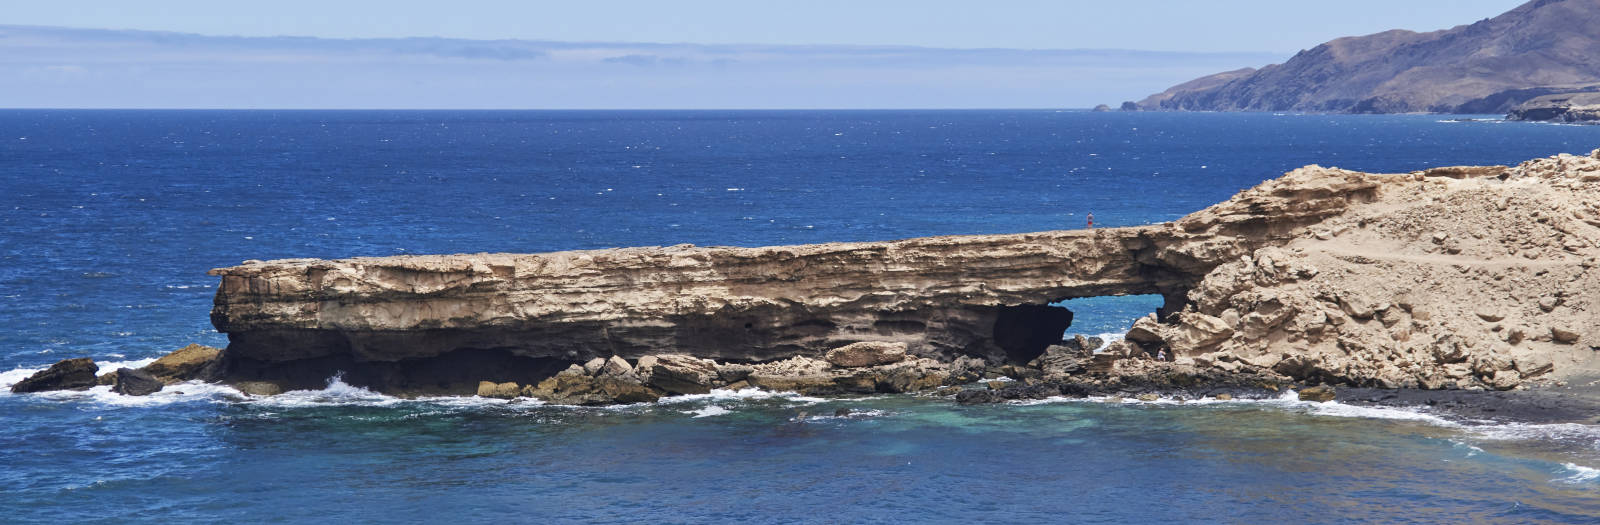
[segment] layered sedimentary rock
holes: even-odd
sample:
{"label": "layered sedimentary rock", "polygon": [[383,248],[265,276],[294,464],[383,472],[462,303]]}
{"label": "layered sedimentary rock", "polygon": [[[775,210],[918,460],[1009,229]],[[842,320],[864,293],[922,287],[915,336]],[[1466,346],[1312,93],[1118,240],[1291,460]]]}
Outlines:
{"label": "layered sedimentary rock", "polygon": [[[1113,229],[925,238],[896,241],[751,248],[678,246],[526,254],[491,254],[252,262],[211,272],[222,278],[212,316],[215,327],[229,335],[226,375],[262,379],[291,373],[285,363],[319,363],[348,372],[362,362],[385,368],[373,381],[388,382],[424,360],[476,355],[504,374],[507,359],[544,359],[557,371],[567,364],[614,356],[630,359],[673,352],[726,361],[755,362],[799,356],[821,357],[830,350],[857,342],[903,343],[911,355],[949,360],[964,355],[1022,363],[1035,358],[1071,324],[1071,312],[1048,304],[1067,298],[1130,294],[1163,294],[1176,304],[1212,268],[1262,246],[1282,243],[1299,227],[1341,213],[1348,205],[1369,200],[1377,184],[1352,171],[1293,174],[1172,224]],[[528,382],[533,377],[502,377],[483,380]]]}
{"label": "layered sedimentary rock", "polygon": [[1600,342],[1600,152],[1585,156],[1564,155],[1530,161],[1515,167],[1444,168],[1411,174],[1363,176],[1380,183],[1374,201],[1304,230],[1300,236],[1280,246],[1266,247],[1217,267],[1191,290],[1186,308],[1167,320],[1142,319],[1128,336],[1150,350],[1166,348],[1183,362],[1228,371],[1271,371],[1299,381],[1391,388],[1508,388],[1600,372],[1595,358]]}
{"label": "layered sedimentary rock", "polygon": [[[1597,154],[1533,160],[1515,167],[1449,167],[1404,174],[1376,174],[1313,166],[1294,171],[1174,222],[1142,227],[755,248],[673,246],[529,254],[490,254],[253,262],[212,271],[221,278],[212,321],[231,341],[208,376],[283,389],[318,386],[335,369],[349,382],[392,392],[521,395],[574,404],[638,401],[720,387],[753,386],[814,392],[913,391],[1000,375],[1025,380],[967,400],[1214,384],[1273,387],[1291,382],[1414,388],[1512,388],[1593,371],[1600,340],[1600,268],[1600,159]],[[1162,293],[1167,306],[1135,324],[1125,339],[1093,355],[1084,341],[1058,346],[1072,313],[1049,304],[1069,297]]]}

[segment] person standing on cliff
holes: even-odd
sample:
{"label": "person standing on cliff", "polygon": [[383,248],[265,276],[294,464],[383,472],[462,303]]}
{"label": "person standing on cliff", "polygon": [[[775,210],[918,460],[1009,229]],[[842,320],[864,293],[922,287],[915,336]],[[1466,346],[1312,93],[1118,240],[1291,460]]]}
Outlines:
{"label": "person standing on cliff", "polygon": [[1087,229],[1094,229],[1094,216],[1092,212],[1087,214]]}

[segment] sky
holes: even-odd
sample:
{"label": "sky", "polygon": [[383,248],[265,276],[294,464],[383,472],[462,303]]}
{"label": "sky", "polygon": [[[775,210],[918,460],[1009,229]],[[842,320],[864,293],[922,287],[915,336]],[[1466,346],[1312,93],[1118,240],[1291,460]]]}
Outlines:
{"label": "sky", "polygon": [[22,108],[358,108],[569,109],[1084,108],[1142,98],[1178,83],[1220,71],[1277,63],[1329,39],[1397,28],[1436,30],[1488,18],[1519,4],[1503,0],[1289,2],[1249,0],[987,1],[639,1],[603,0],[544,2],[469,0],[307,1],[55,0],[48,2],[9,2],[0,21],[0,106]]}
{"label": "sky", "polygon": [[1268,0],[708,0],[593,0],[571,1],[467,0],[275,0],[271,1],[163,0],[55,0],[47,1],[8,1],[1,24],[157,30],[217,35],[352,38],[432,36],[473,39],[525,39],[582,42],[657,42],[661,43],[906,45],[931,47],[1047,49],[1126,49],[1209,52],[1251,51],[1289,54],[1341,36],[1368,34],[1398,28],[1429,31],[1469,23],[1510,10],[1522,0],[1342,0],[1335,2]]}

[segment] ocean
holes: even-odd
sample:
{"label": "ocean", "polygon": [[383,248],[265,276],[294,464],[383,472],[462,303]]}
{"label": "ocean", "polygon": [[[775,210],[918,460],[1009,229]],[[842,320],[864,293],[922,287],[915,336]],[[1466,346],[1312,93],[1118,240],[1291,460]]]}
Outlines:
{"label": "ocean", "polygon": [[[750,246],[1080,228],[1092,212],[1097,226],[1135,225],[1173,220],[1304,164],[1397,173],[1441,165],[1501,164],[1600,147],[1600,127],[1503,122],[1485,116],[1148,113],[1065,111],[206,111],[2,110],[0,131],[0,388],[63,358],[88,356],[107,368],[142,363],[189,343],[226,345],[207,320],[216,281],[205,270],[253,259],[537,251],[678,244]],[[245,401],[227,387],[190,383],[137,399],[104,390],[0,396],[0,522],[277,522],[593,521],[841,523],[860,522],[1407,522],[1600,523],[1600,426],[1459,419],[1427,407],[1379,408],[1278,399],[1220,402],[1069,400],[968,407],[934,397],[812,398],[780,393],[722,392],[612,408],[576,408],[469,398],[401,400],[350,387],[333,377],[326,389]],[[1114,334],[1161,303],[1158,297],[1076,299],[1074,333]]]}

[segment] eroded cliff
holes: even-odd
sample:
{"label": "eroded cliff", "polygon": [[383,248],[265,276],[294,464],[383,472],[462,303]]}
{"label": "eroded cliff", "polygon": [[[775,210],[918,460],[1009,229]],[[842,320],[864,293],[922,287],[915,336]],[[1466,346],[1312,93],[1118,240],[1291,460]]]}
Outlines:
{"label": "eroded cliff", "polygon": [[[269,381],[281,388],[313,386],[337,370],[352,384],[405,393],[440,393],[507,392],[582,403],[634,399],[719,385],[806,385],[812,391],[901,391],[997,374],[1028,378],[1049,376],[1091,391],[1135,376],[1170,381],[1302,382],[1421,388],[1510,387],[1591,370],[1597,334],[1596,248],[1600,234],[1600,161],[1592,156],[1538,159],[1516,167],[1451,167],[1404,174],[1373,174],[1310,165],[1171,223],[1127,228],[752,248],[675,246],[525,254],[489,254],[252,262],[211,272],[221,278],[212,322],[231,339],[215,375],[229,381]],[[1073,314],[1050,304],[1070,297],[1162,293],[1167,303],[1100,356],[1059,345]],[[831,350],[864,343],[902,346],[911,364],[833,368],[819,362]],[[782,371],[803,371],[812,382],[796,383]],[[1148,356],[1176,357],[1153,367]]]}

